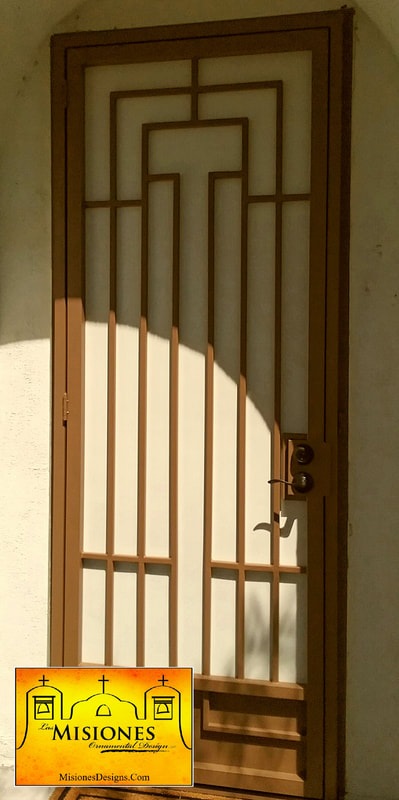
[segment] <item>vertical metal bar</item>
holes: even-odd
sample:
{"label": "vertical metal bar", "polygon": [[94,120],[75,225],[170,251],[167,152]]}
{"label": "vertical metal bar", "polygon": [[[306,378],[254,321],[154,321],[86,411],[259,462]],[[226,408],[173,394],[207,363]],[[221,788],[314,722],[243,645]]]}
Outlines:
{"label": "vertical metal bar", "polygon": [[236,626],[236,673],[238,678],[244,678],[245,618],[245,487],[246,443],[246,404],[247,382],[247,251],[248,229],[248,121],[242,125],[242,173],[241,206],[241,271],[240,294],[240,370],[238,390],[237,439],[237,560],[240,566],[238,573]]}
{"label": "vertical metal bar", "polygon": [[[325,388],[323,378],[325,374],[326,293],[327,187],[331,197],[334,187],[335,175],[331,174],[328,183],[328,107],[329,41],[326,32],[321,32],[313,47],[312,60],[311,185],[309,261],[309,354],[308,387],[309,406],[308,413],[308,439],[316,445],[324,441],[325,429]],[[311,794],[315,793],[323,778],[323,730],[327,734],[324,722],[324,706],[322,702],[325,670],[323,645],[324,641],[325,586],[329,585],[328,568],[324,573],[324,537],[318,533],[326,526],[323,492],[314,490],[307,499],[308,527],[308,671],[307,732],[309,752],[314,753],[314,764],[307,781],[307,791]],[[337,600],[335,595],[334,606],[329,608],[329,624],[336,629],[336,618]],[[336,540],[336,520],[331,513],[327,524],[333,524],[334,536],[329,538]],[[330,720],[331,729],[327,735],[332,736],[336,721],[334,716],[334,722]],[[331,303],[333,285],[329,286]],[[336,585],[336,574],[334,568],[334,585]],[[320,643],[318,647],[313,646],[314,641]]]}
{"label": "vertical metal bar", "polygon": [[107,424],[107,519],[106,550],[107,554],[106,593],[105,648],[105,663],[110,666],[113,662],[113,600],[114,568],[112,558],[114,551],[114,521],[115,499],[115,465],[116,365],[116,326],[117,256],[117,210],[115,205],[116,195],[117,127],[116,102],[115,98],[111,97],[110,102],[110,198],[111,202],[110,213],[110,274],[109,297],[108,338],[108,370],[107,381],[108,385]]}
{"label": "vertical metal bar", "polygon": [[[274,358],[274,419],[272,461],[272,475],[279,477],[281,472],[281,343],[282,277],[282,187],[283,143],[283,95],[282,84],[276,88],[276,196],[275,219],[275,335]],[[274,567],[272,589],[272,637],[271,681],[278,681],[279,677],[279,570],[280,548],[280,502],[281,492],[280,483],[272,484],[271,494],[272,502],[272,562]]]}
{"label": "vertical metal bar", "polygon": [[61,399],[66,389],[67,372],[66,285],[65,213],[66,209],[65,194],[66,118],[66,113],[62,95],[62,88],[65,84],[64,51],[56,46],[53,39],[52,44],[52,239],[52,293],[53,307],[52,330],[53,334],[52,345],[52,489],[51,507],[52,521],[51,556],[51,634],[50,665],[62,667],[64,654],[64,594],[65,590],[64,567],[65,530],[66,426],[63,421],[61,411]]}
{"label": "vertical metal bar", "polygon": [[68,58],[67,77],[70,90],[67,124],[68,147],[67,152],[67,227],[68,249],[67,253],[68,283],[67,318],[67,365],[68,387],[71,402],[68,424],[66,478],[66,518],[65,571],[67,578],[65,582],[65,613],[64,666],[76,666],[81,660],[82,565],[80,555],[83,532],[82,510],[84,459],[84,258],[85,239],[82,205],[84,187],[84,79],[83,70],[79,62],[74,60],[74,54],[70,53]]}
{"label": "vertical metal bar", "polygon": [[145,566],[144,562],[145,550],[146,510],[146,466],[147,418],[147,342],[148,320],[148,130],[143,125],[142,146],[142,243],[141,266],[141,312],[139,338],[139,423],[138,446],[138,556],[139,556],[137,590],[137,666],[143,666],[145,657]]}
{"label": "vertical metal bar", "polygon": [[[351,119],[353,29],[353,9],[348,9],[332,28],[330,36],[330,97],[329,118],[330,130],[329,149],[328,256],[327,286],[326,291],[328,300],[326,346],[326,422],[325,437],[327,442],[333,442],[338,434],[337,462],[330,467],[339,477],[337,484],[337,498],[327,497],[325,501],[326,532],[325,537],[325,564],[337,565],[337,575],[332,567],[325,571],[325,616],[329,623],[332,617],[334,624],[326,626],[325,639],[325,697],[325,790],[326,796],[343,796],[345,789],[346,724],[345,713],[347,644],[346,640],[347,586],[348,456],[348,431],[349,275]],[[340,213],[339,228],[330,220],[338,215],[338,208]],[[336,271],[340,274],[337,281],[333,277]],[[336,397],[333,389],[338,384]],[[332,349],[335,359],[329,355]],[[336,269],[331,269],[331,261]]]}
{"label": "vertical metal bar", "polygon": [[215,250],[214,233],[215,211],[215,180],[213,175],[209,173],[208,178],[208,338],[206,356],[205,389],[205,471],[204,502],[204,564],[203,587],[203,639],[202,668],[203,674],[210,674],[211,646],[211,569],[212,547],[212,504],[213,482],[213,408],[214,356],[214,264]]}
{"label": "vertical metal bar", "polygon": [[170,579],[169,610],[169,631],[170,665],[177,666],[178,660],[178,370],[179,348],[179,330],[180,236],[180,176],[176,176],[173,181],[173,268],[172,301],[172,322],[170,363],[170,507],[170,556],[172,561]]}
{"label": "vertical metal bar", "polygon": [[198,58],[193,58],[192,62],[191,99],[191,119],[194,121],[198,120]]}

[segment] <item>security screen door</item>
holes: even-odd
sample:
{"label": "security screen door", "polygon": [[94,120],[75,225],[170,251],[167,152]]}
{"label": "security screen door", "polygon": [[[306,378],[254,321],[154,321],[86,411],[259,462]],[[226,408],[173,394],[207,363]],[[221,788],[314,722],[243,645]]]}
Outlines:
{"label": "security screen door", "polygon": [[266,20],[125,32],[112,40],[113,33],[56,37],[57,53],[64,46],[66,84],[55,75],[55,93],[66,85],[66,394],[64,398],[65,474],[65,574],[62,661],[65,665],[192,666],[195,672],[195,783],[237,791],[321,797],[325,789],[325,688],[326,644],[326,580],[336,601],[336,512],[338,268],[337,229],[340,177],[338,156],[330,154],[342,132],[329,77],[338,64],[330,41],[341,36],[347,14],[284,19],[284,31]]}

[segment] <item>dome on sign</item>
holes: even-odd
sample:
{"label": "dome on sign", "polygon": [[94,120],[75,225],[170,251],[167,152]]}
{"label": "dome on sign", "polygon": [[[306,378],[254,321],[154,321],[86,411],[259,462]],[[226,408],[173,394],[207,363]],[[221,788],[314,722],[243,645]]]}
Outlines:
{"label": "dome on sign", "polygon": [[111,712],[108,706],[104,704],[103,704],[98,707],[96,714],[96,716],[111,716]]}

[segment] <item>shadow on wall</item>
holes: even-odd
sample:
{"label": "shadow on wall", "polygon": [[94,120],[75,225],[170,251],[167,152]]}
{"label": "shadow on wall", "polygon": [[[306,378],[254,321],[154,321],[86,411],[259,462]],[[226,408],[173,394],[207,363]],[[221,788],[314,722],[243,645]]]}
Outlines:
{"label": "shadow on wall", "polygon": [[50,154],[49,60],[48,47],[43,45],[38,52],[34,64],[28,74],[22,80],[10,112],[11,122],[3,135],[0,177],[0,344],[37,339],[49,339],[51,332],[51,205],[50,182],[51,169]]}

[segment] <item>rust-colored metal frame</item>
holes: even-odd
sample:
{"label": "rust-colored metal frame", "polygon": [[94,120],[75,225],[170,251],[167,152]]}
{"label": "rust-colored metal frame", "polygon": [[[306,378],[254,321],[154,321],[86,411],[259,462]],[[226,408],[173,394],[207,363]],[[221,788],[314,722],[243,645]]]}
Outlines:
{"label": "rust-colored metal frame", "polygon": [[[56,35],[52,41],[53,277],[53,429],[51,643],[51,664],[65,664],[65,646],[81,637],[76,625],[81,587],[80,559],[75,556],[81,549],[65,537],[66,528],[81,530],[81,506],[65,503],[67,484],[69,496],[81,497],[84,465],[69,467],[66,449],[81,453],[82,425],[70,424],[66,420],[83,420],[79,402],[69,409],[63,401],[67,390],[76,398],[80,396],[83,364],[83,278],[80,268],[83,240],[83,223],[76,235],[76,208],[81,208],[84,177],[83,152],[73,172],[67,160],[66,140],[78,140],[83,122],[81,115],[68,115],[68,79],[74,83],[75,108],[83,109],[82,65],[98,64],[98,46],[101,46],[101,64],[143,60],[152,44],[163,42],[163,46],[151,50],[151,60],[170,58],[193,58],[192,119],[198,119],[198,57],[245,52],[250,39],[260,43],[272,32],[276,50],[281,50],[287,31],[294,42],[296,31],[301,32],[323,30],[329,42],[329,104],[321,110],[328,122],[328,192],[326,209],[317,209],[322,232],[327,223],[327,312],[325,382],[321,392],[327,397],[323,430],[308,434],[331,443],[331,489],[318,513],[325,527],[324,548],[325,580],[324,607],[316,612],[324,618],[325,709],[323,750],[324,764],[324,800],[332,800],[344,793],[345,672],[347,469],[348,283],[350,118],[352,34],[352,10],[343,11],[120,31]],[[179,184],[177,175],[161,176],[173,180],[174,204],[174,288],[172,345],[171,424],[176,431],[177,374],[176,357],[178,330],[178,237],[176,233]],[[115,321],[116,208],[139,203],[116,200],[115,165],[111,160],[110,207],[111,243],[111,280],[109,330],[110,353],[114,353]],[[108,554],[113,554],[113,519],[114,421],[115,411],[114,382],[109,381],[109,416],[107,526]],[[281,255],[281,172],[277,169],[276,195],[259,198],[248,197],[248,202],[276,201],[276,305],[278,322],[281,290],[277,268]],[[112,640],[112,581],[107,577],[107,662]],[[138,570],[143,582],[146,559],[139,531]],[[139,530],[144,531],[145,491],[140,490]],[[176,612],[176,578],[171,581],[171,609]],[[239,536],[237,557],[240,575],[245,565]],[[145,343],[140,346],[140,368],[145,376]],[[171,452],[171,475],[177,472],[177,452]],[[280,461],[280,445],[278,436],[274,461],[275,470]],[[107,576],[112,574],[114,556],[107,555]],[[65,611],[65,575],[68,574],[68,615]],[[242,592],[238,592],[238,619],[242,619]],[[245,375],[245,349],[241,347],[241,373]],[[66,284],[66,243],[68,239],[68,291]],[[144,617],[138,639],[144,648]],[[176,503],[171,495],[171,522],[176,513]],[[67,327],[75,333],[76,341],[67,340]],[[142,291],[142,312],[147,302],[145,285]],[[275,508],[279,505],[278,487],[273,492]],[[243,425],[237,437],[243,450]],[[278,548],[278,534],[275,530],[272,547]],[[111,378],[115,365],[111,354],[109,367]],[[237,510],[240,531],[243,508]],[[145,459],[145,441],[138,446]],[[319,618],[309,624],[320,630]],[[178,643],[171,642],[172,660]],[[239,397],[245,397],[245,386],[240,386]],[[213,353],[208,353],[208,377]],[[68,628],[68,620],[74,620],[75,629]],[[176,542],[171,541],[171,562]],[[86,208],[103,204],[86,202]],[[279,615],[275,600],[272,614]],[[139,401],[145,415],[144,396]],[[111,123],[111,141],[116,132]],[[144,329],[139,341],[146,342]],[[280,405],[277,387],[276,408]],[[317,294],[321,287],[310,287]],[[256,796],[242,791],[239,795]],[[241,318],[242,331],[246,320]]]}

